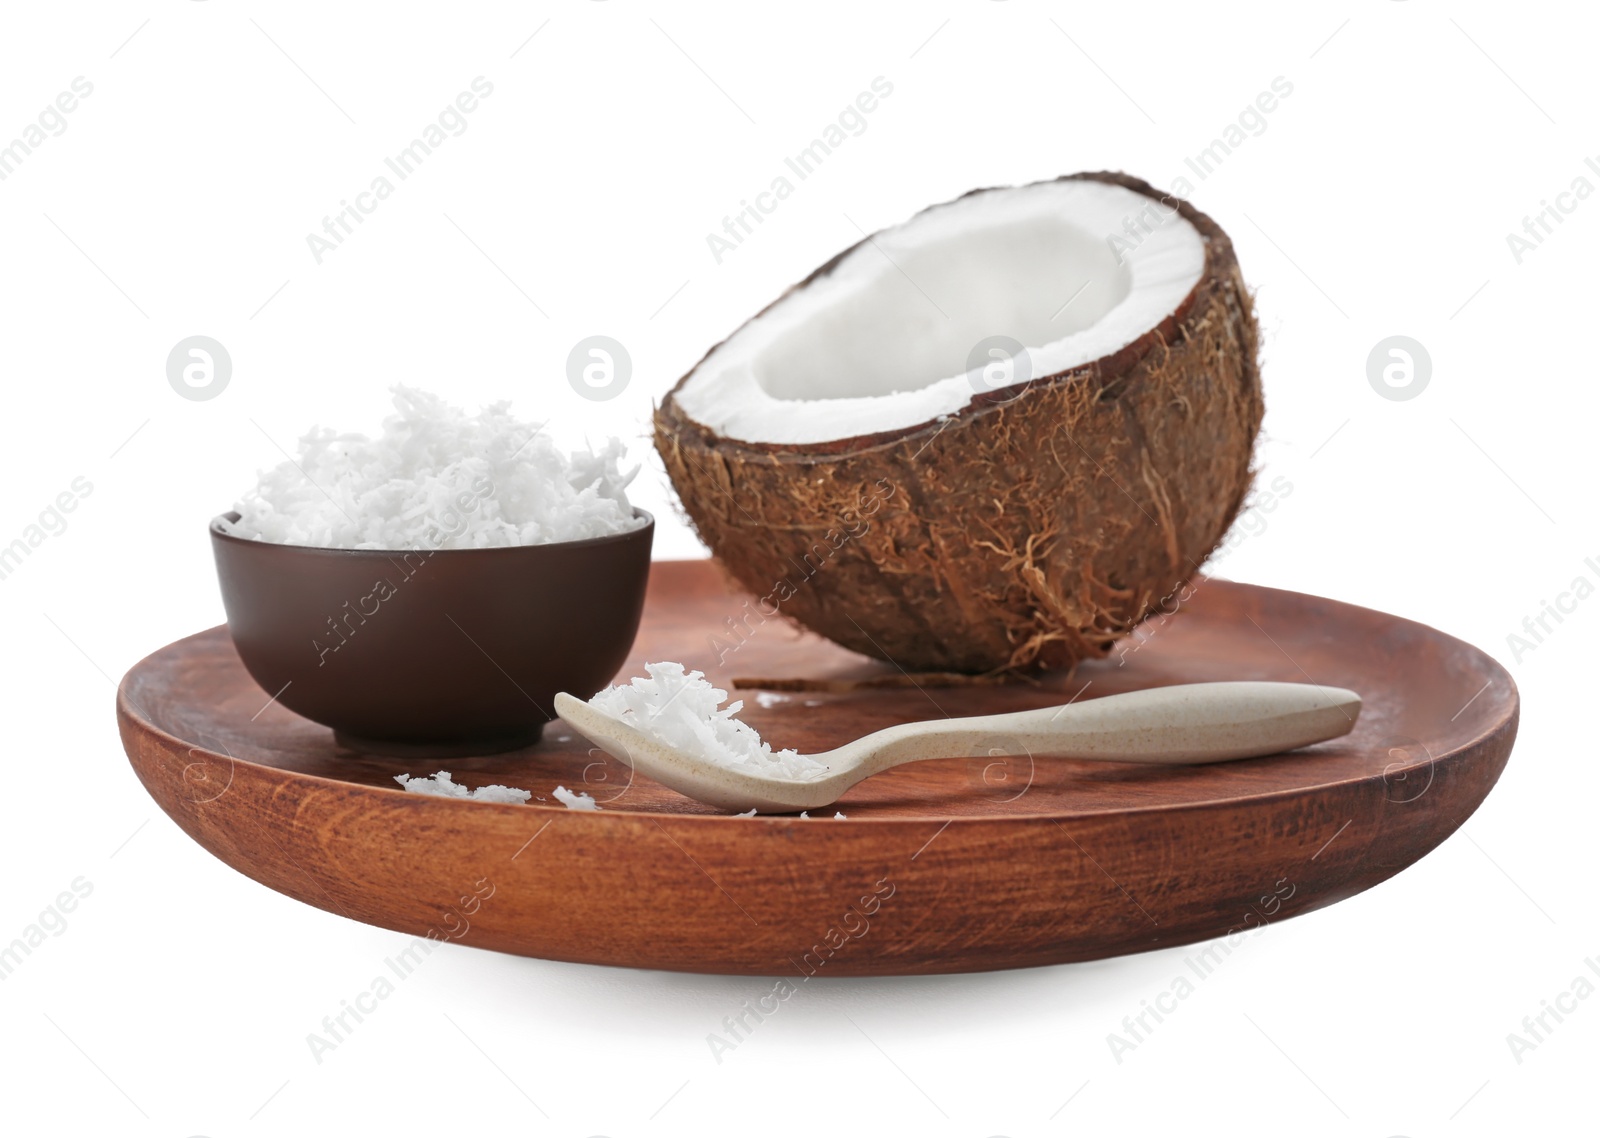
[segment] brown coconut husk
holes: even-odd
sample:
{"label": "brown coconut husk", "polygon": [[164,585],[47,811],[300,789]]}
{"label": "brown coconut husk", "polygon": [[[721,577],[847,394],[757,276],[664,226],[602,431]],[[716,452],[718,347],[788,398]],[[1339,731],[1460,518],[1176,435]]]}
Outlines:
{"label": "brown coconut husk", "polygon": [[[787,617],[858,652],[893,662],[908,672],[988,672],[1059,667],[1101,655],[1186,583],[1228,531],[1252,483],[1252,448],[1263,414],[1256,321],[1231,242],[1210,218],[1183,201],[1177,207],[1206,241],[1202,278],[1170,318],[1118,352],[1091,364],[1032,381],[1023,392],[982,393],[955,416],[894,432],[807,445],[755,444],[725,439],[686,417],[670,393],[655,413],[655,445],[696,529],[732,576]],[[1096,173],[1072,176],[1112,182],[1160,200],[1159,190],[1124,174]],[[794,288],[803,288],[833,269],[843,252]]]}

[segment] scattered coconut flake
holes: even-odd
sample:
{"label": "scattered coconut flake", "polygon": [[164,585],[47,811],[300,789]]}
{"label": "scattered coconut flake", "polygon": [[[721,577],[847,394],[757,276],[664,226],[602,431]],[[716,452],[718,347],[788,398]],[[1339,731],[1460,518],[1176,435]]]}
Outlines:
{"label": "scattered coconut flake", "polygon": [[841,812],[836,812],[834,816],[834,820],[846,820],[846,815]]}
{"label": "scattered coconut flake", "polygon": [[408,774],[394,776],[395,780],[408,792],[432,796],[463,798],[481,801],[524,805],[532,795],[529,791],[497,784],[480,787],[474,790],[453,781],[449,771],[440,771],[429,777],[414,777]]}
{"label": "scattered coconut flake", "polygon": [[766,709],[781,705],[790,701],[790,697],[781,693],[762,691],[756,694],[756,701],[759,706]]}
{"label": "scattered coconut flake", "polygon": [[799,816],[802,819],[809,819],[809,815],[807,811],[802,811]]}
{"label": "scattered coconut flake", "polygon": [[756,808],[752,808],[745,812],[734,815],[736,817],[754,817],[757,813]]}
{"label": "scattered coconut flake", "polygon": [[700,671],[687,672],[680,662],[645,663],[647,677],[635,678],[629,684],[609,687],[588,701],[592,707],[640,730],[659,741],[729,769],[804,782],[825,776],[827,766],[790,748],[774,752],[751,726],[733,717],[744,707],[741,699],[721,708],[729,693],[711,685]]}
{"label": "scattered coconut flake", "polygon": [[488,405],[472,417],[433,393],[397,384],[391,390],[396,413],[386,418],[378,438],[315,427],[299,440],[298,457],[260,474],[259,485],[236,504],[241,520],[222,525],[232,535],[278,543],[333,548],[401,550],[501,547],[579,540],[626,532],[646,523],[634,513],[624,490],[639,468],[623,473],[618,465],[627,448],[614,437],[601,450],[563,455],[537,425],[513,418],[505,401]]}
{"label": "scattered coconut flake", "polygon": [[583,811],[598,811],[600,808],[595,799],[587,793],[569,791],[566,787],[558,785],[553,792],[554,797],[569,809]]}

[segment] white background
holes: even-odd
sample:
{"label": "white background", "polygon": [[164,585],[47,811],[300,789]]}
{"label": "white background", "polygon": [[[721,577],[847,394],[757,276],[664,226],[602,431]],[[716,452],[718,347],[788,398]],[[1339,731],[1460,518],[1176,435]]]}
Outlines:
{"label": "white background", "polygon": [[[0,942],[17,935],[78,876],[94,886],[67,926],[0,984],[0,1114],[9,1133],[272,1135],[330,1132],[601,1134],[904,1132],[946,1135],[1287,1131],[1309,1135],[1525,1134],[1592,1117],[1600,999],[1591,999],[1518,1064],[1505,1039],[1600,954],[1593,876],[1593,658],[1600,600],[1589,599],[1519,661],[1506,638],[1600,557],[1592,496],[1596,399],[1592,350],[1600,197],[1586,201],[1518,265],[1505,239],[1600,156],[1589,7],[1426,3],[1083,5],[1061,3],[325,5],[150,2],[7,6],[0,30],[0,141],[18,134],[79,75],[94,91],[0,186],[5,396],[0,545],[16,536],[79,475],[94,486],[75,514],[0,586],[8,791],[0,833]],[[970,188],[1111,167],[1166,185],[1278,75],[1294,92],[1193,194],[1233,236],[1262,313],[1269,412],[1259,460],[1294,489],[1216,571],[1391,610],[1485,646],[1509,666],[1525,697],[1521,737],[1501,785],[1455,837],[1390,883],[1252,939],[1139,1049],[1115,1062],[1105,1036],[1172,982],[1185,950],[1006,974],[873,981],[817,979],[719,1066],[704,1037],[769,982],[568,966],[446,947],[320,1066],[305,1040],[405,939],[304,906],[253,884],[198,849],[147,798],[120,754],[111,683],[149,650],[222,619],[204,526],[312,423],[372,429],[396,379],[432,387],[470,405],[504,397],[566,441],[620,434],[645,464],[637,498],[659,517],[657,556],[698,555],[646,443],[649,408],[702,353],[791,282],[861,235]],[[305,239],[480,74],[495,90],[446,144],[319,266]],[[894,93],[741,247],[716,264],[705,239],[880,75]],[[602,404],[574,393],[563,369],[571,345],[594,332],[622,340],[635,365],[627,392]],[[232,353],[232,382],[212,400],[181,399],[164,375],[171,346],[194,333],[216,337]],[[1368,385],[1367,353],[1393,333],[1425,344],[1434,372],[1421,396],[1397,402]]]}

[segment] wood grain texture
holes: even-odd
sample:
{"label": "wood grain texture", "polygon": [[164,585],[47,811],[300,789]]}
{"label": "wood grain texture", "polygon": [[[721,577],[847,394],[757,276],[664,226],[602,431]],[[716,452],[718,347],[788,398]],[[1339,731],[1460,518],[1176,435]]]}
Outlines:
{"label": "wood grain texture", "polygon": [[[1435,848],[1482,803],[1506,763],[1516,731],[1519,698],[1510,676],[1483,652],[1419,624],[1319,598],[1214,580],[1191,585],[1177,614],[1146,624],[1113,656],[1026,684],[749,698],[743,715],[773,744],[818,752],[896,722],[1031,708],[1164,684],[1224,679],[1311,681],[1354,689],[1366,705],[1352,735],[1293,754],[1197,768],[1081,763],[1052,758],[930,761],[895,769],[854,788],[838,805],[848,818],[727,817],[648,781],[589,747],[558,720],[535,748],[428,764],[360,755],[337,748],[330,732],[272,703],[244,672],[223,627],[175,642],[133,667],[118,690],[118,722],[133,768],[156,801],[195,841],[244,874],[313,906],[398,931],[550,959],[694,971],[779,975],[960,972],[1085,960],[1208,939],[1333,903],[1382,881]],[[624,677],[646,660],[679,659],[726,687],[729,676],[864,677],[895,670],[753,612],[708,561],[655,563],[644,621]],[[532,789],[536,802],[520,807],[424,797],[398,790],[393,774],[428,774],[444,765],[470,787],[495,782]],[[549,798],[557,782],[595,795],[601,812],[570,812]],[[726,619],[749,616],[743,643],[718,666],[713,636],[732,644]]]}

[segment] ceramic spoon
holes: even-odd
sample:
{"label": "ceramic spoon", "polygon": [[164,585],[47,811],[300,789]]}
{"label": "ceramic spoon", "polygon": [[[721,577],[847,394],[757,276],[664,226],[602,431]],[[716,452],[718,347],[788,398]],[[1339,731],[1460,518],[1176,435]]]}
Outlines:
{"label": "ceramic spoon", "polygon": [[827,769],[820,778],[796,780],[728,768],[663,742],[569,694],[558,693],[554,705],[564,720],[598,747],[651,778],[693,799],[733,811],[791,812],[828,806],[857,783],[892,767],[919,760],[1017,755],[1052,755],[1084,760],[1169,764],[1200,764],[1275,754],[1344,735],[1354,727],[1362,699],[1352,691],[1309,684],[1246,681],[1206,683],[1161,687],[1022,712],[906,723],[880,730],[836,749],[809,756]]}

